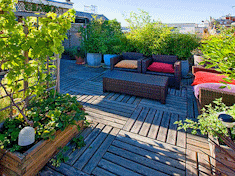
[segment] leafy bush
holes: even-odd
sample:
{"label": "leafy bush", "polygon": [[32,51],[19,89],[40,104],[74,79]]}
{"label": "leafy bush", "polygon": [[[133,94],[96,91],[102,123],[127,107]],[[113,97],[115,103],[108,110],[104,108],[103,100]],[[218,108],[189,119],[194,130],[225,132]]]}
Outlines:
{"label": "leafy bush", "polygon": [[211,104],[206,106],[207,108],[208,109],[203,108],[202,110],[202,114],[198,116],[198,122],[196,122],[190,119],[186,119],[184,124],[181,120],[174,123],[179,125],[178,129],[184,129],[185,131],[189,128],[190,129],[192,129],[192,134],[196,134],[198,129],[203,134],[208,134],[213,135],[218,137],[216,133],[215,132],[220,133],[218,134],[223,134],[227,135],[227,133],[228,133],[226,128],[218,118],[218,114],[222,112],[225,112],[230,115],[235,119],[235,105],[228,107],[223,103],[222,102],[222,98],[218,99],[219,100],[214,101],[215,105],[213,108]]}
{"label": "leafy bush", "polygon": [[86,26],[82,26],[79,30],[83,39],[80,47],[88,53],[92,53],[113,54],[117,54],[122,52],[123,45],[122,44],[123,35],[121,31],[121,27],[120,23],[115,20],[117,19],[113,20],[106,21],[102,19],[98,19],[94,16],[90,23]]}
{"label": "leafy bush", "polygon": [[[35,130],[36,131],[35,140],[46,139],[53,139],[56,131],[60,129],[63,131],[67,126],[72,125],[77,125],[76,122],[80,120],[85,120],[85,113],[82,105],[77,102],[76,97],[72,97],[68,94],[62,94],[56,93],[52,90],[43,94],[38,98],[34,98],[30,101],[28,106],[26,112],[28,119],[33,121]],[[5,120],[4,126],[0,135],[0,147],[3,148],[11,150],[9,151],[19,150],[22,148],[17,145],[17,140],[20,130],[27,126],[28,126],[21,114],[13,119],[9,118]]]}
{"label": "leafy bush", "polygon": [[147,56],[151,56],[152,54],[175,55],[180,59],[186,59],[191,56],[191,51],[198,47],[200,39],[196,35],[192,34],[182,34],[176,31],[173,31],[173,28],[163,24],[159,21],[151,20],[151,16],[146,12],[140,9],[138,13],[131,12],[129,16],[125,18],[128,23],[128,25],[131,30],[130,32],[125,34],[127,39],[127,46],[126,50],[132,52],[139,52],[144,54]]}
{"label": "leafy bush", "polygon": [[200,48],[200,49],[203,53],[204,57],[204,61],[200,64],[210,63],[212,64],[207,64],[207,68],[215,67],[216,70],[221,72],[229,78],[223,80],[228,81],[230,81],[235,78],[235,36],[234,31],[235,33],[235,27],[227,28],[222,26],[217,29],[221,32],[219,34],[211,35],[204,39]]}
{"label": "leafy bush", "polygon": [[184,60],[192,56],[191,52],[198,47],[199,47],[200,38],[198,38],[196,34],[184,34],[177,32],[171,32],[171,34],[167,36],[166,40],[165,38],[166,44],[162,50],[161,54],[172,55],[176,55],[180,60]]}

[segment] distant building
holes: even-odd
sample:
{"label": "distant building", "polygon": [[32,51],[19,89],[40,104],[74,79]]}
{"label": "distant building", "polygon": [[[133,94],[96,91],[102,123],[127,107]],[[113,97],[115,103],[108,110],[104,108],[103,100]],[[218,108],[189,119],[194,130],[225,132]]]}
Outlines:
{"label": "distant building", "polygon": [[222,25],[227,27],[231,27],[231,24],[235,22],[235,16],[231,16],[229,13],[228,15],[220,17],[217,19],[215,19],[211,17],[210,20],[210,27],[213,27],[215,25],[219,25],[217,24]]}
{"label": "distant building", "polygon": [[180,33],[195,33],[196,31],[196,24],[194,23],[167,23],[169,24],[165,24],[169,27],[174,27],[174,28],[179,30]]}

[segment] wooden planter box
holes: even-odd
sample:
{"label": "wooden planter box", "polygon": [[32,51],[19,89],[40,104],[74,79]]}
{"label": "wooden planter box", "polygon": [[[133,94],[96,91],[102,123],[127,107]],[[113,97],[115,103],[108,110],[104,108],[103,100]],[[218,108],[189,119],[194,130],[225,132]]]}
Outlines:
{"label": "wooden planter box", "polygon": [[[79,133],[77,126],[73,125],[69,125],[64,131],[60,131],[60,130],[56,132],[56,136],[54,140],[42,140],[40,141],[28,150],[23,154],[15,152],[14,153],[8,152],[3,156],[6,150],[4,149],[0,149],[0,154],[1,162],[0,160],[1,171],[0,175],[21,176],[31,176],[35,175],[40,171],[53,155],[57,153],[59,147],[63,147],[75,136]],[[79,121],[78,123],[82,130],[83,126],[83,121]]]}
{"label": "wooden planter box", "polygon": [[[225,174],[229,176],[234,176],[234,172],[232,172],[229,168],[225,167],[227,166],[233,169],[234,171],[235,169],[235,161],[225,152],[221,149],[221,147],[222,148],[228,152],[231,156],[235,157],[235,151],[234,151],[230,148],[229,147],[224,145],[220,145],[220,149],[219,147],[209,140],[209,143],[211,155],[213,158],[212,158],[211,159],[211,164],[217,169],[221,171]],[[218,139],[210,136],[210,139],[213,139],[218,145],[219,143]],[[214,158],[217,158],[215,159],[217,160],[213,159]],[[224,166],[225,164],[226,166]],[[221,164],[222,163],[224,164]]]}

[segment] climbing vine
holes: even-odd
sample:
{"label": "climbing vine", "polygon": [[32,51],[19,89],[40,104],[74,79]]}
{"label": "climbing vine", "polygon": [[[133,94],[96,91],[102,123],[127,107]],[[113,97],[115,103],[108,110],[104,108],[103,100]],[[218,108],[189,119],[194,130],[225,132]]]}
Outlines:
{"label": "climbing vine", "polygon": [[[74,22],[75,16],[75,10],[71,9],[59,16],[57,14],[50,12],[44,16],[38,18],[38,24],[36,17],[29,17],[20,19],[16,21],[14,5],[18,1],[12,0],[2,0],[0,3],[0,47],[1,45],[0,54],[0,70],[6,70],[7,72],[3,81],[5,84],[1,83],[1,86],[5,88],[4,90],[8,96],[18,93],[30,79],[34,78],[34,82],[30,84],[24,92],[22,99],[26,99],[28,97],[40,95],[48,86],[44,81],[50,81],[51,77],[48,73],[48,69],[52,69],[56,66],[47,63],[54,61],[55,59],[54,55],[62,53],[64,49],[62,45],[62,42],[66,37],[67,30],[71,28],[71,22]],[[24,116],[23,112],[19,112]],[[24,118],[27,122],[27,117]],[[13,97],[11,101],[14,101]]]}

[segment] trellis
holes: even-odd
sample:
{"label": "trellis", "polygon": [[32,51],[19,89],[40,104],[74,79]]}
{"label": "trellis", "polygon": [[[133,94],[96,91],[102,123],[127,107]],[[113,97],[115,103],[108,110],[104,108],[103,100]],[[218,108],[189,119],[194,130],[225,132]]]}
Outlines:
{"label": "trellis", "polygon": [[[60,59],[59,54],[54,54],[55,59],[50,61],[48,57],[46,64],[46,74],[51,76],[53,80],[44,82],[41,84],[46,84],[47,88],[48,91],[52,89],[54,89],[58,92],[60,92]],[[27,90],[32,86],[29,87],[29,80],[19,79],[18,82],[23,81],[23,88],[16,92],[8,94],[10,95],[5,94],[1,94],[1,90],[0,93],[0,104],[3,104],[3,100],[8,98],[13,99],[16,101],[16,99],[14,99],[14,95],[23,92],[24,95]],[[5,118],[9,117],[12,118],[17,115],[18,115],[19,112],[18,112],[13,108],[16,107],[12,101],[10,101],[10,103],[0,108],[0,112],[4,112],[3,111],[7,112],[7,117],[3,117]],[[28,16],[36,17],[37,19],[37,24],[36,24],[38,27],[38,18],[43,16],[44,14],[41,13],[37,14],[26,12],[16,12],[15,14],[18,18],[18,22],[22,22],[22,18],[26,18]],[[26,98],[22,98],[18,100],[15,104],[18,106],[19,105],[23,105],[23,107],[26,107],[30,98],[32,98],[32,96],[27,96]],[[26,51],[24,54],[25,58],[25,63],[29,62],[30,60]],[[1,75],[5,75],[6,71],[0,69],[0,76]],[[51,68],[49,68],[49,65],[55,65],[56,67],[55,69]],[[1,83],[4,87],[7,83],[3,83],[4,77]],[[25,33],[27,33],[27,29],[24,29]],[[1,87],[0,85],[0,89],[3,89],[2,85]],[[1,69],[1,61],[0,63],[0,67]],[[39,83],[37,82],[33,87],[34,86]]]}

